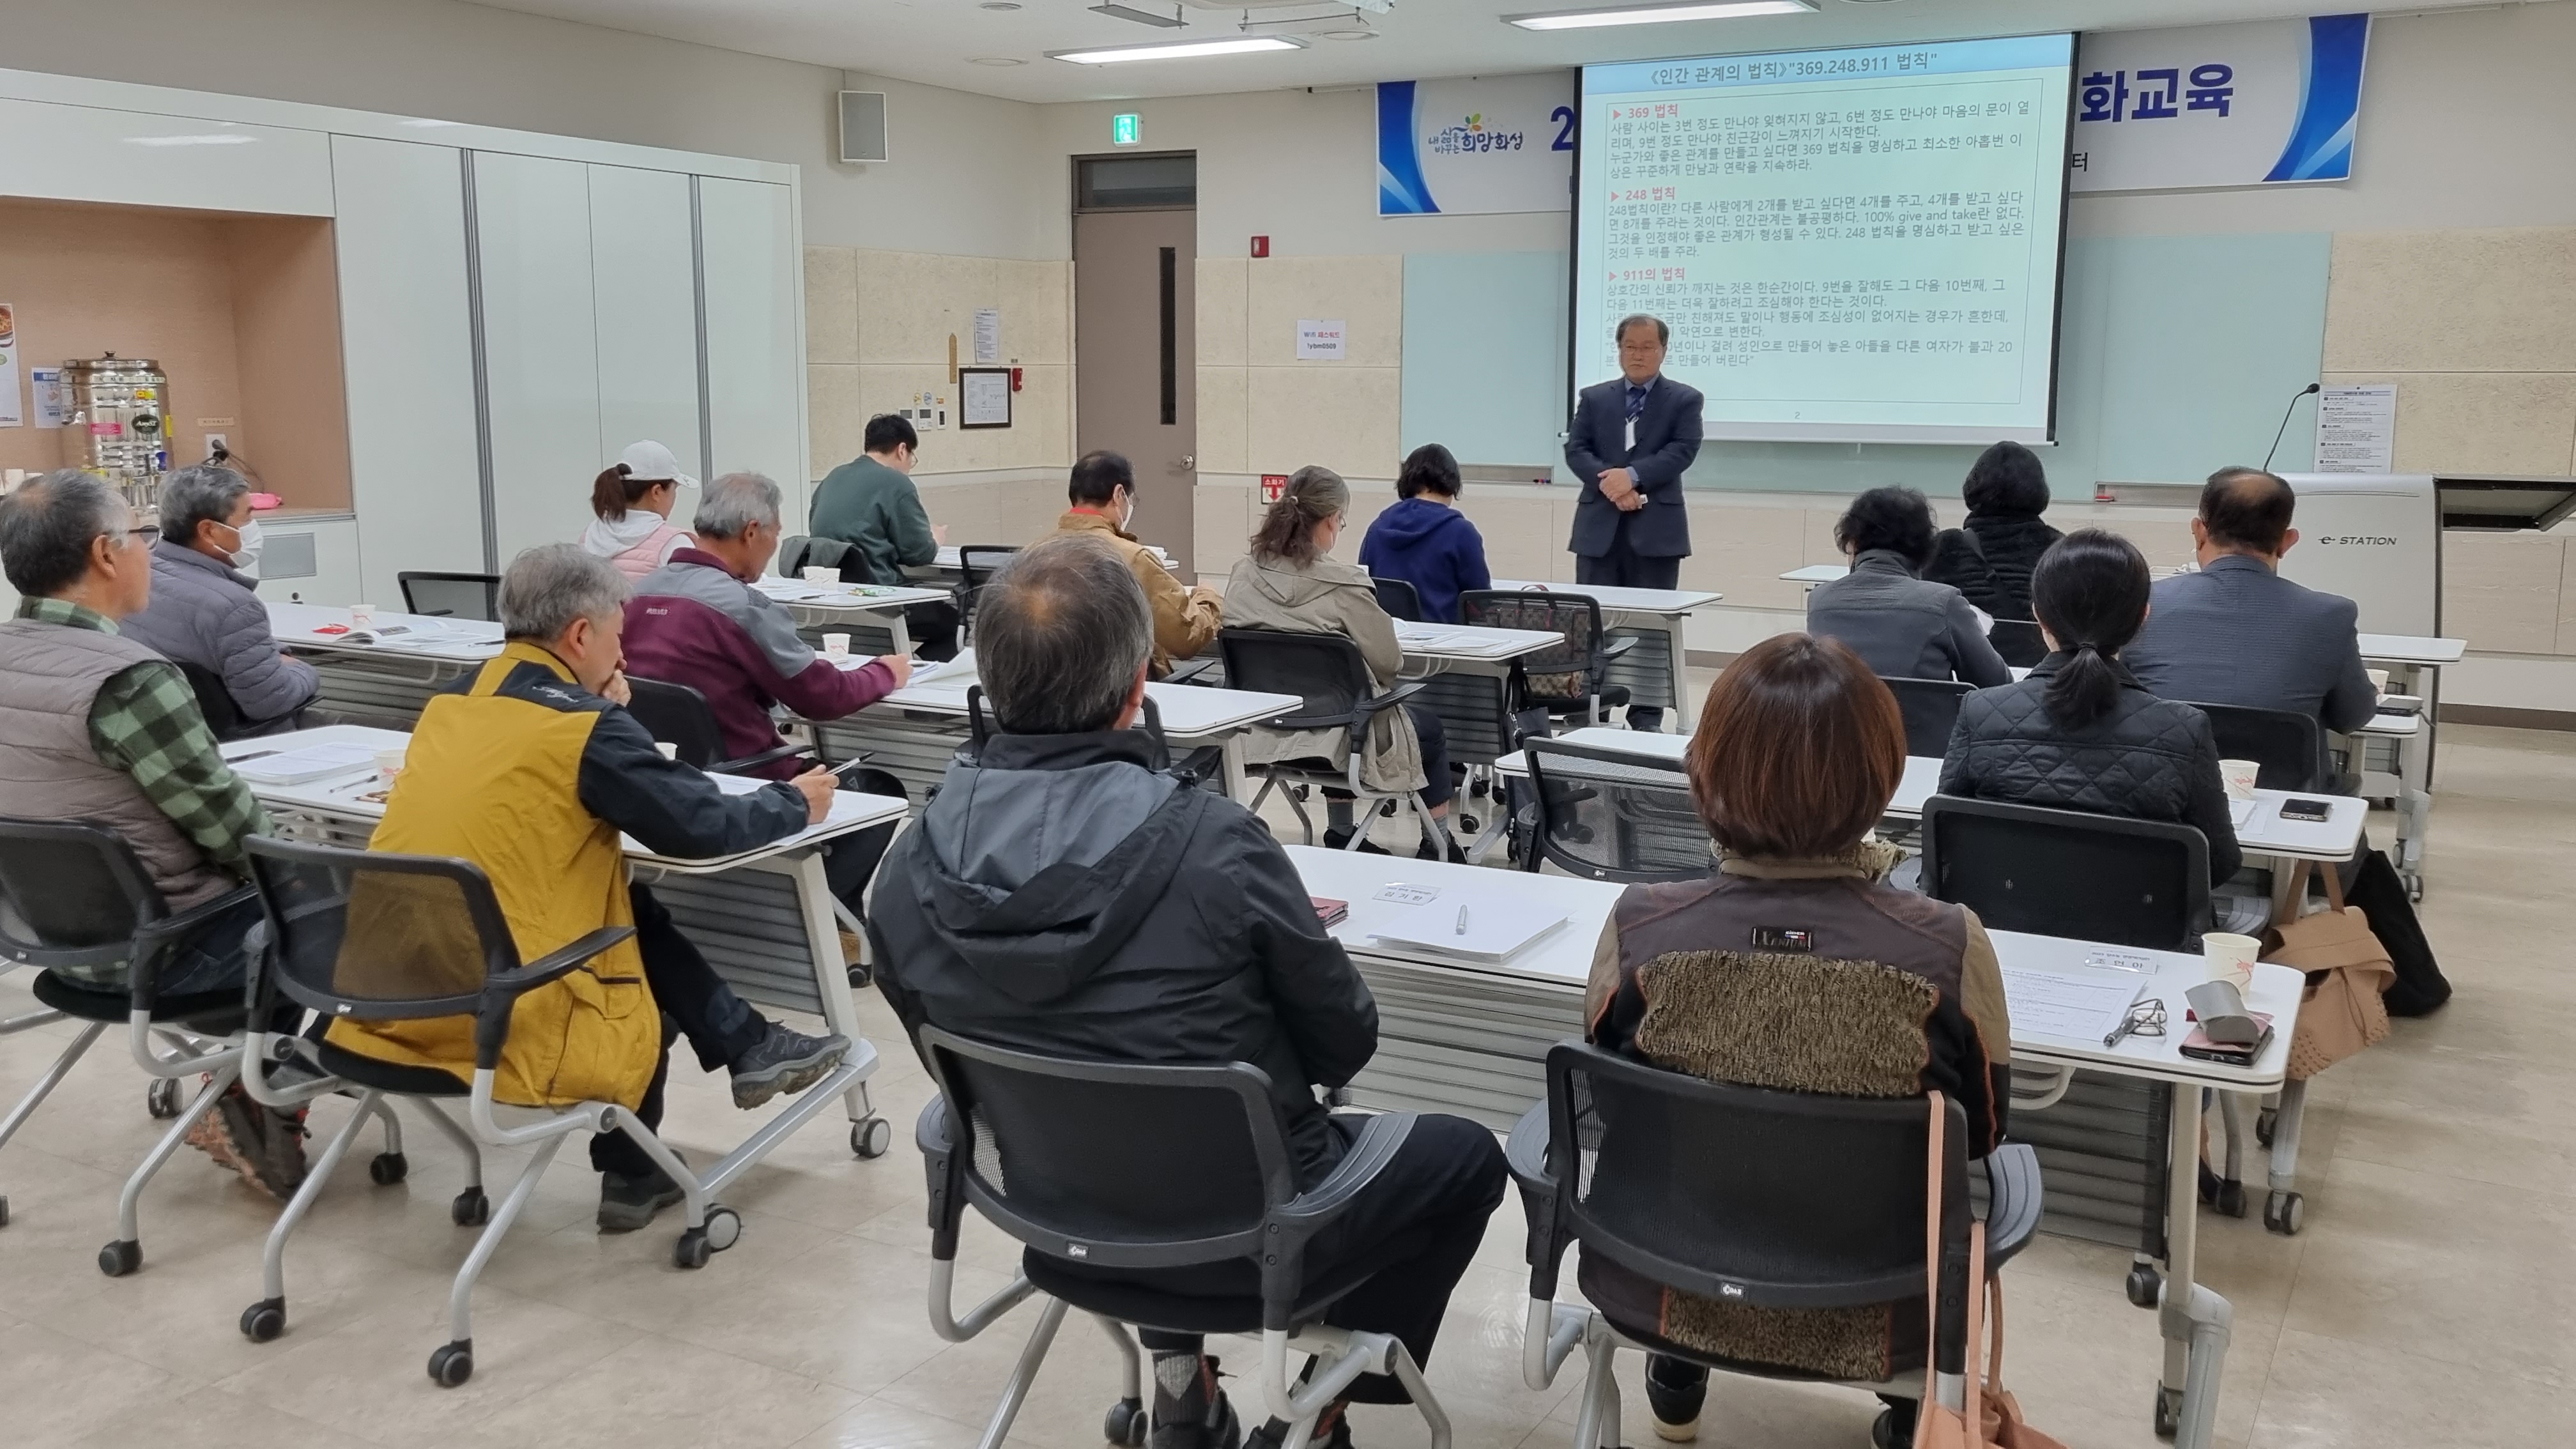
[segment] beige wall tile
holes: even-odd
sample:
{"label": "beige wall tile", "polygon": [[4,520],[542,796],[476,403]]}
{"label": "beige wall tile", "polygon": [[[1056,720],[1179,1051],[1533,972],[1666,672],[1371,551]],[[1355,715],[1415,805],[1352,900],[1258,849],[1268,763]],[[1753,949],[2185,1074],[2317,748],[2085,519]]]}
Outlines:
{"label": "beige wall tile", "polygon": [[1195,263],[1195,323],[1196,361],[1199,366],[1240,366],[1247,363],[1247,270],[1251,259],[1240,257],[1198,257]]}
{"label": "beige wall tile", "polygon": [[[2151,567],[2172,568],[2184,566],[2194,561],[2195,553],[2188,519],[2115,519],[2101,521],[2097,526],[2127,538],[2138,547]],[[2073,524],[2060,525],[2071,531]]]}
{"label": "beige wall tile", "polygon": [[945,529],[949,544],[987,542],[993,533],[997,484],[983,479],[950,483],[932,477],[921,479],[920,493],[925,511],[934,525]]}
{"label": "beige wall tile", "polygon": [[1574,582],[1577,576],[1577,561],[1567,548],[1578,500],[1574,489],[1552,494],[1549,499],[1550,519],[1549,537],[1555,541],[1548,572],[1544,577],[1550,582]]}
{"label": "beige wall tile", "polygon": [[2576,371],[2576,228],[2550,228],[2339,233],[2333,243],[2323,367],[2330,371]]}
{"label": "beige wall tile", "polygon": [[1320,464],[1353,478],[1391,478],[1398,467],[1400,374],[1394,367],[1366,368],[1347,365],[1249,368],[1249,472],[1288,472],[1307,464]]}
{"label": "beige wall tile", "polygon": [[1248,368],[1203,365],[1197,367],[1195,404],[1197,468],[1204,473],[1240,473],[1249,471]]}
{"label": "beige wall tile", "polygon": [[862,452],[864,425],[870,414],[863,401],[862,369],[853,365],[809,364],[807,412],[811,466],[817,478]]}
{"label": "beige wall tile", "polygon": [[[863,250],[854,253],[859,305],[860,362],[871,364],[946,364],[949,336],[956,336],[958,361],[971,361],[973,313],[977,308],[1000,305],[1002,263],[990,258]],[[1004,317],[1005,347],[1010,346],[1011,318]]]}
{"label": "beige wall tile", "polygon": [[2559,589],[2558,614],[2554,648],[2556,653],[2576,656],[2576,551],[2568,551],[2562,567]]}
{"label": "beige wall tile", "polygon": [[1555,532],[1553,499],[1518,496],[1480,496],[1474,484],[1469,484],[1460,505],[1482,535],[1489,571],[1497,578],[1550,582],[1555,555],[1563,553],[1564,538]]}
{"label": "beige wall tile", "polygon": [[2445,533],[2443,622],[2446,633],[2465,638],[2480,652],[2551,653],[2558,645],[2565,557],[2563,536],[2531,533],[2492,533],[2456,530]]}
{"label": "beige wall tile", "polygon": [[1066,506],[1065,485],[1061,479],[1049,477],[1007,481],[995,485],[995,520],[991,535],[992,541],[1013,545],[1025,545],[1052,532]]}
{"label": "beige wall tile", "polygon": [[1333,556],[1347,562],[1357,563],[1368,527],[1378,514],[1397,502],[1390,483],[1368,480],[1349,480],[1351,484],[1351,499],[1340,536],[1332,552]]}
{"label": "beige wall tile", "polygon": [[2576,373],[2500,372],[2327,373],[2328,385],[2369,382],[2391,382],[2398,386],[2394,468],[2401,472],[2453,472],[2519,475],[2567,475],[2576,449]]}
{"label": "beige wall tile", "polygon": [[1776,577],[1804,563],[1808,510],[1783,507],[1739,507],[1702,503],[1689,509],[1693,554],[1682,562],[1679,581],[1684,588],[1713,589],[1723,593],[1726,606],[1803,611],[1805,587]]}
{"label": "beige wall tile", "polygon": [[858,362],[858,305],[854,253],[850,248],[807,246],[804,251],[807,359],[811,363],[853,364]]}
{"label": "beige wall tile", "polygon": [[[1003,260],[994,262],[994,296],[981,305],[996,306],[1001,312],[1000,356],[1004,363],[1039,364],[1068,364],[1072,362],[1068,303],[1070,262]],[[961,333],[961,361],[972,360],[970,306],[967,332]]]}
{"label": "beige wall tile", "polygon": [[1847,505],[1847,501],[1837,499],[1828,506],[1811,506],[1802,510],[1802,533],[1801,556],[1798,564],[1786,565],[1783,569],[1812,564],[1846,562],[1845,556],[1834,540],[1834,527]]}
{"label": "beige wall tile", "polygon": [[1242,555],[1252,529],[1255,489],[1251,484],[1201,483],[1194,491],[1193,563],[1198,574],[1221,579]]}
{"label": "beige wall tile", "polygon": [[[1248,262],[1249,360],[1256,365],[1295,365],[1312,369],[1400,366],[1402,350],[1402,258],[1398,256],[1331,256],[1258,259]],[[1295,356],[1296,328],[1301,319],[1337,319],[1347,322],[1347,356],[1341,362],[1298,362]]]}

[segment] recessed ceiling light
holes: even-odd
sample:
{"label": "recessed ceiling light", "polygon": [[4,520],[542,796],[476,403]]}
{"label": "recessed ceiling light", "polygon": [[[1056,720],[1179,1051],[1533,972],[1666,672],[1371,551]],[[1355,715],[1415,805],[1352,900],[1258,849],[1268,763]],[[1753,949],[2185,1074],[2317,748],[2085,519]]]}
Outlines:
{"label": "recessed ceiling light", "polygon": [[1169,16],[1155,12],[1143,10],[1111,0],[1088,7],[1091,12],[1159,28],[1183,28],[1187,23],[1177,10]]}
{"label": "recessed ceiling light", "polygon": [[1315,32],[1320,38],[1339,41],[1367,41],[1379,38],[1379,33],[1368,29],[1341,29]]}
{"label": "recessed ceiling light", "polygon": [[1024,7],[1018,0],[980,0],[979,8],[987,11],[1002,12],[1017,11]]}
{"label": "recessed ceiling light", "polygon": [[1282,36],[1252,36],[1238,38],[1048,52],[1050,58],[1082,64],[1103,64],[1150,60],[1219,56],[1302,49],[1302,42]]}
{"label": "recessed ceiling light", "polygon": [[991,67],[1014,67],[1022,65],[1026,62],[1018,57],[997,56],[971,57],[969,63]]}
{"label": "recessed ceiling light", "polygon": [[1543,31],[1664,23],[1814,12],[1814,0],[1687,0],[1683,3],[1556,12],[1502,17],[1508,23],[1524,29]]}

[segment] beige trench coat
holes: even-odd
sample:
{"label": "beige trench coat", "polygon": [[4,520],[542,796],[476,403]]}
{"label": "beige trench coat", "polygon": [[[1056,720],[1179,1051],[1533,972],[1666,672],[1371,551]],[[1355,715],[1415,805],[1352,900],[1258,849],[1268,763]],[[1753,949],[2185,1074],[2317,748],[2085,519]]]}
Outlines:
{"label": "beige trench coat", "polygon": [[[1376,689],[1382,693],[1396,682],[1403,660],[1392,618],[1378,605],[1370,575],[1355,565],[1324,557],[1302,567],[1280,560],[1265,565],[1248,556],[1237,562],[1229,577],[1222,609],[1225,626],[1347,636],[1359,646]],[[1366,789],[1392,793],[1425,786],[1418,741],[1410,717],[1399,707],[1382,711],[1375,720],[1359,776]],[[1253,764],[1320,758],[1339,771],[1348,767],[1348,732],[1326,729],[1302,731],[1253,730],[1246,737],[1246,759]]]}

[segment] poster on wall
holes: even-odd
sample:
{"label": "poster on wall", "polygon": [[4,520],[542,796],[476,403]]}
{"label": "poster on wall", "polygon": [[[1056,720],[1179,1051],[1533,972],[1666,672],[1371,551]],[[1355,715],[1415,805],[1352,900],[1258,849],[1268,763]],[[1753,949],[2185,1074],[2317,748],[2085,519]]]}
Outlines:
{"label": "poster on wall", "polygon": [[14,326],[14,308],[9,304],[0,302],[0,427],[16,427],[24,424],[24,408],[21,398]]}
{"label": "poster on wall", "polygon": [[1497,78],[1387,82],[1377,85],[1377,168],[1380,216],[1564,211],[1570,207],[1576,121],[1574,72],[1555,72]]}
{"label": "poster on wall", "polygon": [[2371,19],[2365,13],[2174,29],[2097,33],[2084,36],[2080,45],[2069,160],[2071,189],[2077,192],[2239,187],[2349,180]]}
{"label": "poster on wall", "polygon": [[2318,399],[2314,472],[2384,474],[2392,472],[2397,390],[2395,383],[2326,387]]}

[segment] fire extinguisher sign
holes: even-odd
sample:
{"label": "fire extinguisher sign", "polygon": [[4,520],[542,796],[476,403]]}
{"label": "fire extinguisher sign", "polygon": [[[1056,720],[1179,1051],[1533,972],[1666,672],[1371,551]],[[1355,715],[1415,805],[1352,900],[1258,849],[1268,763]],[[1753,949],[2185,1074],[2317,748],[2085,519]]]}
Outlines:
{"label": "fire extinguisher sign", "polygon": [[1284,496],[1289,480],[1289,475],[1281,474],[1263,474],[1260,478],[1260,495],[1264,504],[1276,503]]}

